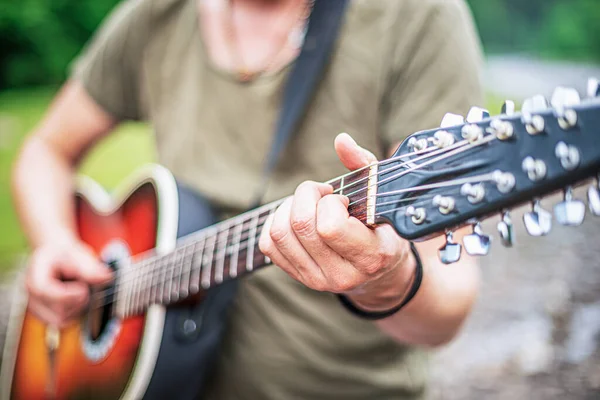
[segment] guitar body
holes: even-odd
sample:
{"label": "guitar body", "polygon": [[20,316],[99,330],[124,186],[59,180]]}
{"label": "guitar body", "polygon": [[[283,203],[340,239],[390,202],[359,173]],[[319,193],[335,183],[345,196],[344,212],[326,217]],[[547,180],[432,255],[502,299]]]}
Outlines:
{"label": "guitar body", "polygon": [[[12,312],[4,353],[0,386],[0,400],[73,399],[93,399],[104,400],[117,399],[162,398],[170,392],[170,398],[191,398],[197,395],[201,382],[201,365],[187,365],[192,371],[185,371],[186,363],[205,363],[207,358],[201,351],[214,351],[215,328],[200,330],[200,322],[194,325],[190,336],[189,320],[204,313],[205,305],[184,304],[170,307],[168,313],[164,306],[152,305],[144,315],[121,319],[115,318],[104,319],[99,334],[92,336],[89,322],[98,315],[89,315],[60,330],[57,349],[51,352],[52,330],[26,311],[26,301],[21,287]],[[142,171],[112,197],[94,182],[86,179],[78,186],[77,203],[77,222],[80,236],[107,265],[121,258],[142,253],[155,248],[157,253],[167,252],[175,246],[176,238],[204,227],[213,222],[212,215],[205,202],[182,187],[177,187],[175,180],[167,170],[158,166],[150,166]],[[209,291],[209,296],[227,300],[233,296],[230,289],[227,296]],[[202,347],[202,334],[205,330],[213,341]],[[194,384],[189,388],[191,376],[185,374],[195,374]],[[178,336],[181,324],[189,328]],[[185,217],[178,221],[179,207]],[[218,336],[220,327],[217,319],[215,327]],[[225,307],[228,302],[221,301],[218,305]],[[173,356],[181,362],[173,363]]]}

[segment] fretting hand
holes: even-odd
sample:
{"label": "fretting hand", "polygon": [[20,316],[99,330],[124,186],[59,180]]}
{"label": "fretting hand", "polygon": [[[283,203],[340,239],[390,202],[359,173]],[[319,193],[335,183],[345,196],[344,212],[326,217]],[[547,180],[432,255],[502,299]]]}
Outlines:
{"label": "fretting hand", "polygon": [[[409,286],[415,270],[415,261],[408,242],[397,235],[391,226],[383,225],[371,229],[347,213],[349,201],[345,196],[334,194],[331,185],[307,181],[299,185],[294,195],[287,199],[266,222],[259,241],[260,250],[292,277],[312,289],[348,295],[356,305],[367,310],[376,311],[389,309],[400,304]],[[335,142],[335,149],[342,163],[351,171],[377,161],[372,154],[361,147],[347,134],[339,134]]]}

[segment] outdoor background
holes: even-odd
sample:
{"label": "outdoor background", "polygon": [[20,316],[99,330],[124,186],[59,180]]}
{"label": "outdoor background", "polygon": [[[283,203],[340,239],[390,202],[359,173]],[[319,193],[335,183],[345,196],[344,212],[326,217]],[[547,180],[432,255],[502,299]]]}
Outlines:
{"label": "outdoor background", "polygon": [[[511,251],[502,250],[496,242],[491,256],[483,260],[484,291],[474,313],[461,337],[452,345],[437,355],[434,396],[441,399],[515,398],[600,398],[600,355],[598,349],[600,326],[600,281],[598,237],[600,222],[589,217],[581,229],[556,228],[548,238],[531,240],[519,227],[519,244]],[[0,276],[19,264],[28,250],[11,204],[9,177],[11,164],[24,137],[37,123],[59,85],[66,78],[70,63],[104,17],[119,0],[0,0]],[[488,59],[483,80],[488,91],[487,102],[492,114],[497,113],[503,98],[512,97],[519,103],[527,96],[540,92],[549,97],[556,84],[571,85],[583,90],[587,76],[600,76],[600,0],[469,0]],[[83,163],[82,170],[110,188],[140,164],[153,159],[154,154],[148,127],[130,124],[102,143]],[[6,313],[5,296],[0,298],[0,316]],[[492,232],[496,221],[489,221],[485,226]]]}

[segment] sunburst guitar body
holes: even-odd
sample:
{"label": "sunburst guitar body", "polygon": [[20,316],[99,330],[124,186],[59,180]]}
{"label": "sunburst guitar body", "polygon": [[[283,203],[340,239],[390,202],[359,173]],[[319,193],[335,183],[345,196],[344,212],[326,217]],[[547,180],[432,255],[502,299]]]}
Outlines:
{"label": "sunburst guitar body", "polygon": [[[144,307],[143,312],[119,311],[116,291],[113,287],[103,291],[113,295],[104,297],[91,295],[90,310],[80,319],[60,329],[45,325],[27,310],[25,291],[21,284],[15,294],[0,378],[0,400],[73,399],[120,399],[161,398],[161,393],[179,382],[154,382],[156,395],[150,396],[147,392],[158,363],[163,337],[169,330],[164,328],[167,315],[165,306],[159,300]],[[189,215],[186,221],[189,228],[183,228],[178,219],[182,189],[178,187],[171,173],[159,166],[147,166],[111,197],[97,184],[89,179],[81,179],[76,198],[77,225],[81,239],[93,249],[100,259],[113,268],[124,283],[128,280],[128,265],[118,260],[133,259],[139,254],[152,255],[167,253],[175,247],[177,235],[201,228],[211,221],[209,215],[194,221]],[[172,312],[189,312],[190,307],[184,306],[179,311],[175,305]],[[163,350],[163,358],[170,358],[171,352]],[[142,273],[134,277],[139,281],[145,279]],[[203,295],[199,292],[193,299],[197,300]],[[183,198],[191,198],[186,192]],[[172,351],[177,357],[177,349]]]}

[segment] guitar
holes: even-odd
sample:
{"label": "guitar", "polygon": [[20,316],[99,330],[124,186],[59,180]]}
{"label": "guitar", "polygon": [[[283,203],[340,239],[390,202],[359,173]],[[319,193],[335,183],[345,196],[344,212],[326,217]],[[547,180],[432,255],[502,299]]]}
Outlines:
{"label": "guitar", "polygon": [[[259,251],[257,244],[263,224],[283,201],[276,201],[235,217],[185,235],[181,227],[199,201],[181,201],[194,198],[163,166],[146,167],[111,197],[89,178],[80,182],[76,197],[79,234],[116,273],[113,286],[91,293],[89,310],[81,319],[60,330],[43,324],[27,311],[23,290],[19,291],[22,301],[15,301],[5,348],[0,380],[0,399],[131,399],[143,397],[152,383],[164,331],[166,307],[201,301],[209,291],[270,264],[270,260]],[[530,235],[543,236],[549,232],[554,217],[540,206],[539,197],[564,190],[564,200],[554,207],[555,219],[563,225],[576,226],[582,223],[586,210],[584,202],[573,198],[571,187],[598,176],[600,169],[600,89],[597,81],[591,81],[587,98],[582,100],[573,89],[557,88],[549,106],[542,96],[526,99],[520,113],[515,112],[513,102],[505,102],[501,115],[492,117],[484,110],[474,107],[465,119],[448,113],[439,128],[415,133],[403,142],[392,157],[329,181],[335,192],[349,197],[349,214],[367,225],[391,224],[400,236],[410,240],[421,240],[441,234],[446,234],[446,243],[439,251],[440,260],[448,264],[458,261],[463,250],[472,255],[487,255],[491,238],[482,232],[479,221],[499,214],[498,233],[504,246],[512,246],[513,235],[509,209],[532,201],[532,209],[523,218]],[[588,205],[592,214],[600,216],[600,187],[597,179],[588,189]],[[464,237],[463,244],[453,241],[452,230],[471,224],[474,232]]]}

